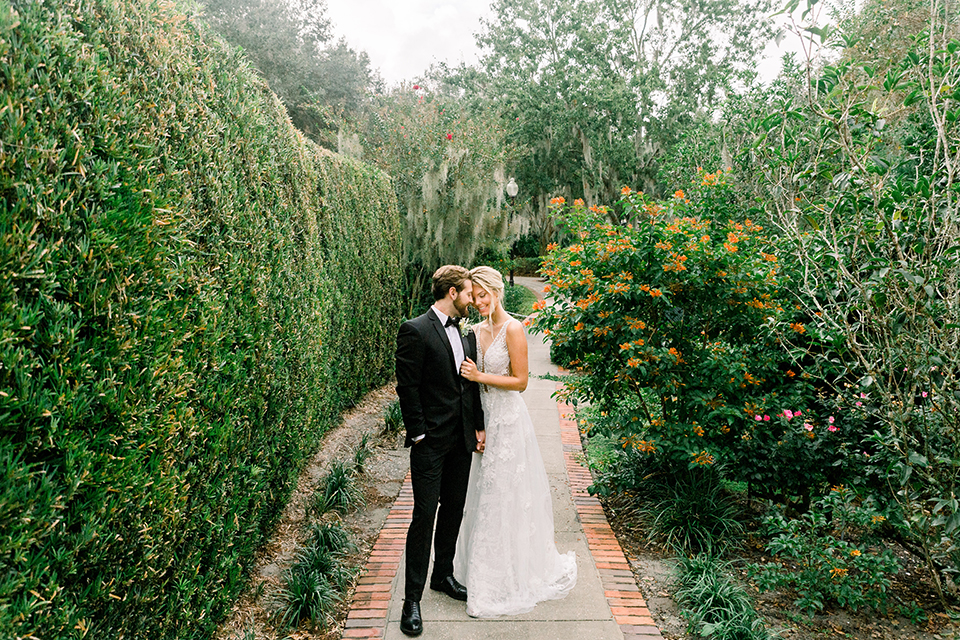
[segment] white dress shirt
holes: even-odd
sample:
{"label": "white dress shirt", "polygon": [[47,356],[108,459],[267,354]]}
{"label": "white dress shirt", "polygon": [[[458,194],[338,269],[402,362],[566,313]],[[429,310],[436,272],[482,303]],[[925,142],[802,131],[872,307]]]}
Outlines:
{"label": "white dress shirt", "polygon": [[442,325],[444,325],[444,329],[450,343],[454,356],[457,374],[459,374],[460,367],[465,358],[463,348],[460,330],[457,326],[445,326],[448,316],[441,311],[435,306],[431,306],[438,317]]}

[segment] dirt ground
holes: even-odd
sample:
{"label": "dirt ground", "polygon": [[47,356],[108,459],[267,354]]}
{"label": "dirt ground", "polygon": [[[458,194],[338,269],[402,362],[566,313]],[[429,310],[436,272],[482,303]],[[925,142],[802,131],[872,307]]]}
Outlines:
{"label": "dirt ground", "polygon": [[279,629],[271,623],[270,616],[277,609],[276,595],[283,582],[284,572],[293,564],[296,551],[304,541],[305,507],[331,462],[352,457],[364,435],[368,435],[368,445],[373,452],[366,462],[364,472],[360,479],[365,499],[364,507],[344,517],[342,522],[352,533],[358,551],[345,559],[346,563],[362,569],[409,469],[409,456],[403,445],[403,433],[385,433],[384,410],[396,397],[393,383],[368,394],[343,419],[341,425],[326,434],[318,451],[301,473],[298,484],[270,541],[258,552],[248,587],[214,637],[219,640],[336,640],[340,637],[348,609],[349,597],[327,631],[305,624],[295,629]]}

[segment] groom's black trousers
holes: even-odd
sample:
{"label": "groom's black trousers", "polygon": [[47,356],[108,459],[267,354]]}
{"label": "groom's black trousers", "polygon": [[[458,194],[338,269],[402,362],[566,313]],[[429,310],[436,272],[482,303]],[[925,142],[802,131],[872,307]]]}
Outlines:
{"label": "groom's black trousers", "polygon": [[462,437],[436,438],[427,435],[422,441],[413,445],[410,452],[414,505],[411,524],[407,533],[406,549],[405,599],[420,602],[426,581],[431,549],[431,534],[436,526],[433,544],[434,554],[433,576],[439,580],[453,574],[453,562],[460,525],[462,520],[472,455],[466,449]]}

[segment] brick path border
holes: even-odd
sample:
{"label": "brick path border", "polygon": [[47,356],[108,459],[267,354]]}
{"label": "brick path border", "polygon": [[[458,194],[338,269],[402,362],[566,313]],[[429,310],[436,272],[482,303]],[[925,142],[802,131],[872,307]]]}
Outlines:
{"label": "brick path border", "polygon": [[396,576],[404,550],[406,535],[411,521],[413,505],[413,493],[410,473],[409,472],[374,545],[362,576],[359,580],[352,600],[341,639],[383,640],[385,631],[393,583]]}
{"label": "brick path border", "polygon": [[[606,599],[614,617],[624,635],[624,640],[650,640],[662,638],[660,631],[652,617],[640,592],[631,568],[597,498],[590,495],[587,489],[592,483],[591,471],[581,464],[583,450],[573,406],[558,400],[560,419],[561,442],[573,500],[588,543],[588,547],[598,570]],[[558,383],[558,391],[564,386]]]}

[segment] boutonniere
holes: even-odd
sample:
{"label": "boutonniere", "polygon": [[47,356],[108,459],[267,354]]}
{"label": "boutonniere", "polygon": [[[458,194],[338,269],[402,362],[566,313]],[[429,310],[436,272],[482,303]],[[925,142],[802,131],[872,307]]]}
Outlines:
{"label": "boutonniere", "polygon": [[471,331],[471,328],[468,322],[464,321],[464,322],[460,323],[459,327],[460,331],[462,337],[467,337]]}

